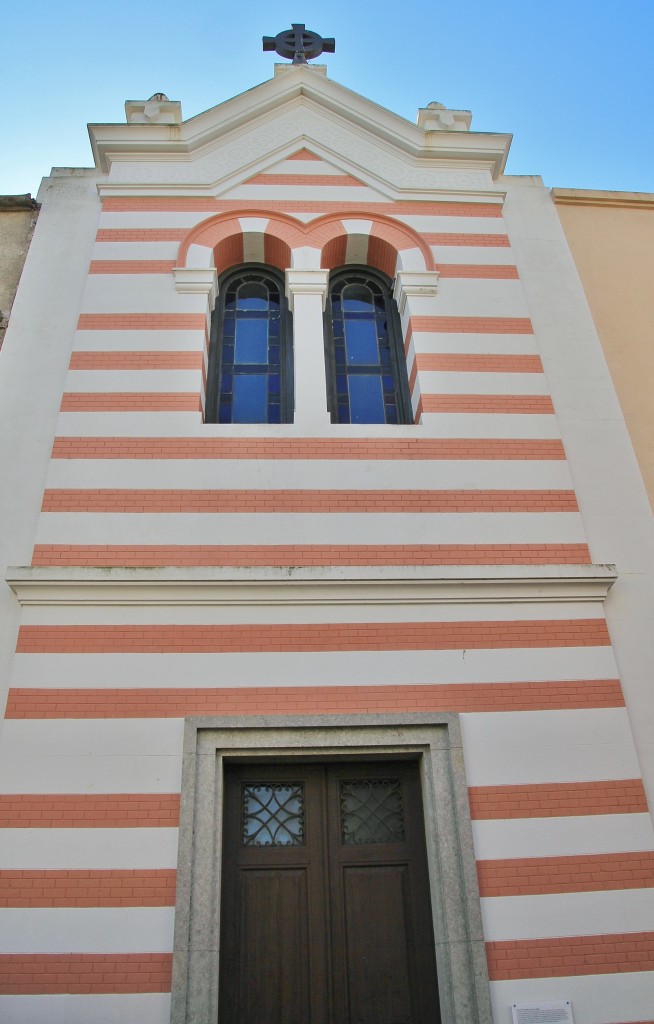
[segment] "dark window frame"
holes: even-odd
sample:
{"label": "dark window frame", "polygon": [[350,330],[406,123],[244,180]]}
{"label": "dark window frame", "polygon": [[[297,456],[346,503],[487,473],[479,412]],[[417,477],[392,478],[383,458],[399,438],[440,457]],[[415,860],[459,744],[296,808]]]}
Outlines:
{"label": "dark window frame", "polygon": [[[380,271],[365,265],[352,264],[337,268],[330,275],[324,322],[325,361],[327,380],[327,402],[332,423],[339,423],[338,414],[336,380],[335,347],[332,307],[332,296],[336,287],[343,287],[347,284],[366,284],[371,283],[382,291],[385,307],[392,373],[394,378],[397,407],[397,425],[410,425],[414,424],[400,315],[393,294],[393,281]],[[386,426],[386,421],[373,421]]]}
{"label": "dark window frame", "polygon": [[[221,275],[218,282],[218,296],[211,323],[205,406],[205,422],[218,424],[221,391],[223,336],[226,300],[230,291],[239,280],[259,281],[274,285],[280,296],[280,423],[292,423],[294,414],[293,320],[286,297],[284,275],[274,267],[258,263],[246,263],[230,268]],[[232,420],[228,423],[244,422]]]}

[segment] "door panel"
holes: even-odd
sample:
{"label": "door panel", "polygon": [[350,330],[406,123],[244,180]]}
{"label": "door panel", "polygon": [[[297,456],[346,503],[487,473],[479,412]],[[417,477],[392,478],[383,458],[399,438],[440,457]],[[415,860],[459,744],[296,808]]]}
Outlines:
{"label": "door panel", "polygon": [[219,1024],[439,1024],[439,1015],[420,788],[417,763],[392,762],[230,766],[225,773]]}

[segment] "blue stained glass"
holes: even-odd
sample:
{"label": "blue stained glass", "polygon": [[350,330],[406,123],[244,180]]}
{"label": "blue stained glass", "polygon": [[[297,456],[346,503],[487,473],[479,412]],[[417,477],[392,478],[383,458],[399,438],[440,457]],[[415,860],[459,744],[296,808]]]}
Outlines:
{"label": "blue stained glass", "polygon": [[232,422],[251,423],[264,423],[268,421],[267,408],[267,374],[239,374],[234,377],[233,390],[233,411]]}
{"label": "blue stained glass", "polygon": [[353,319],[347,318],[345,324],[347,355],[347,361],[349,365],[379,365],[379,355],[376,322],[372,319]]}
{"label": "blue stained glass", "polygon": [[267,311],[269,306],[268,289],[264,284],[256,282],[244,283],[239,287],[237,295],[236,307],[238,310],[253,311]]}
{"label": "blue stained glass", "polygon": [[238,364],[255,364],[262,365],[268,363],[268,322],[266,318],[241,319],[237,320],[234,361]]}
{"label": "blue stained glass", "polygon": [[348,380],[348,385],[350,400],[350,423],[385,423],[385,412],[382,391],[381,380],[378,375],[362,375],[351,375]]}
{"label": "blue stained glass", "polygon": [[373,313],[373,295],[369,287],[355,284],[346,286],[343,290],[342,297],[343,308],[346,312]]}

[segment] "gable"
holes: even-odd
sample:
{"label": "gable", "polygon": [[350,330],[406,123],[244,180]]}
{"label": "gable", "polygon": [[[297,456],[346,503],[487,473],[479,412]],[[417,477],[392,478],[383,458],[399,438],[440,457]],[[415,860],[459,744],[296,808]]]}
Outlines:
{"label": "gable", "polygon": [[378,197],[394,198],[408,191],[424,192],[436,189],[492,190],[493,176],[502,168],[508,147],[508,137],[461,131],[428,132],[308,69],[299,67],[179,125],[142,124],[89,126],[97,165],[108,174],[108,184],[124,191],[125,186],[151,188],[185,186],[209,195],[225,196],[238,186],[262,185],[259,175],[291,175],[297,178],[320,177],[318,184],[330,187],[324,179],[342,177],[340,185],[351,189],[372,188]]}

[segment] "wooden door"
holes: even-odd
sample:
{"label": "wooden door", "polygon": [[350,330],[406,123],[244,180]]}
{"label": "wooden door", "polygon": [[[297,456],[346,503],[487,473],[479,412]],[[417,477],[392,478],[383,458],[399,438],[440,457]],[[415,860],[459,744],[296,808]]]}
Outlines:
{"label": "wooden door", "polygon": [[415,762],[232,765],[226,770],[222,890],[219,1024],[436,1024],[440,1022],[419,777]]}

